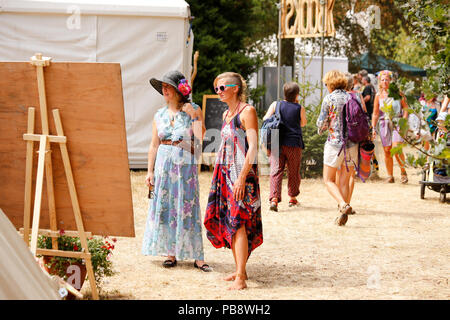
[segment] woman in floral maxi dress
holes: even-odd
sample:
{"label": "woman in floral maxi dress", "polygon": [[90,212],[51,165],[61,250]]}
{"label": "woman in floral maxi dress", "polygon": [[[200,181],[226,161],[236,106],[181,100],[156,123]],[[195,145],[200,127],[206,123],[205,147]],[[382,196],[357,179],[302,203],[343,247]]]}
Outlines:
{"label": "woman in floral maxi dress", "polygon": [[246,264],[251,252],[263,243],[262,230],[260,194],[256,159],[257,151],[257,132],[258,128],[256,111],[253,107],[245,103],[245,82],[239,74],[227,72],[218,76],[214,82],[215,88],[221,100],[228,104],[228,110],[223,114],[222,141],[217,157],[206,211],[204,224],[207,230],[207,237],[215,248],[226,247],[232,249],[237,271],[224,279],[228,281],[234,281],[229,289],[238,290],[246,288],[247,275],[246,270]]}
{"label": "woman in floral maxi dress", "polygon": [[149,211],[144,235],[142,253],[146,255],[167,255],[168,259],[164,261],[163,266],[167,268],[177,266],[177,260],[194,259],[194,267],[206,272],[211,271],[210,267],[204,262],[204,258],[199,200],[199,190],[197,168],[194,153],[197,154],[194,149],[196,139],[201,140],[205,131],[201,109],[194,103],[189,103],[188,97],[191,90],[184,77],[179,71],[173,71],[166,74],[161,81],[153,78],[150,81],[154,88],[163,95],[167,105],[156,112],[153,123],[152,141],[149,148],[148,165],[148,173],[145,181],[148,186],[153,185],[154,196],[149,203]]}

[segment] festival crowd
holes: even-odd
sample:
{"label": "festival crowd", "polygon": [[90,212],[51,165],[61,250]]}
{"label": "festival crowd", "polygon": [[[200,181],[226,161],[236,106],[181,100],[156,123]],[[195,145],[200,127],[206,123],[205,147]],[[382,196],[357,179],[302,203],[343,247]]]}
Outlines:
{"label": "festival crowd", "polygon": [[[206,227],[206,237],[215,248],[231,248],[236,268],[234,272],[223,279],[231,282],[229,289],[238,290],[246,288],[247,273],[246,264],[252,252],[264,242],[261,215],[261,201],[257,160],[259,131],[257,113],[254,107],[248,104],[246,94],[247,84],[240,74],[228,71],[219,75],[213,81],[214,88],[221,101],[227,104],[227,110],[222,114],[221,143],[217,153],[204,219],[201,220],[199,197],[198,158],[201,153],[201,143],[206,130],[201,108],[189,99],[191,88],[185,76],[177,71],[169,71],[161,79],[151,78],[150,83],[164,98],[166,105],[159,109],[153,118],[152,137],[148,154],[148,171],[145,182],[151,190],[151,195],[142,248],[143,255],[166,256],[163,267],[174,268],[179,260],[194,259],[193,267],[207,273],[213,270],[205,261],[202,237],[202,226]],[[378,176],[378,164],[374,151],[374,141],[378,136],[382,144],[387,175],[386,183],[395,183],[393,170],[394,156],[399,165],[401,174],[400,183],[408,183],[404,153],[391,154],[391,149],[403,142],[394,118],[408,118],[408,104],[403,94],[399,100],[389,96],[389,86],[396,76],[390,70],[383,70],[374,75],[362,69],[357,75],[333,70],[325,74],[322,80],[328,91],[322,102],[319,116],[316,122],[319,134],[327,134],[323,158],[323,179],[327,190],[337,204],[338,212],[335,222],[338,226],[345,226],[349,216],[356,213],[351,203],[356,176],[364,180],[370,176]],[[300,169],[302,154],[305,148],[302,129],[307,123],[305,107],[299,104],[299,87],[297,83],[291,82],[284,85],[284,99],[271,103],[263,119],[265,124],[277,118],[279,131],[278,145],[266,149],[270,162],[270,211],[278,212],[278,203],[282,201],[281,192],[284,171],[287,166],[289,206],[298,206],[301,180]],[[419,124],[416,134],[422,136],[425,148],[438,130],[436,121],[443,120],[447,114],[449,98],[439,101],[436,97],[427,100],[422,95],[420,99],[424,112],[428,111],[429,130],[422,134]],[[393,110],[394,117],[386,112],[387,108]]]}

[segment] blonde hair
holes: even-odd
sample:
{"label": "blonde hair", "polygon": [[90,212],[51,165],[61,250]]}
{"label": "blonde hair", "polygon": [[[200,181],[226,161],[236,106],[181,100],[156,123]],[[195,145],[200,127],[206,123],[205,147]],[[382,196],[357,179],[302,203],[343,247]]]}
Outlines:
{"label": "blonde hair", "polygon": [[344,73],[338,70],[332,70],[328,72],[327,72],[323,78],[322,80],[324,84],[325,84],[333,91],[337,89],[341,89],[345,90],[347,86],[348,80],[347,82],[347,78]]}
{"label": "blonde hair", "polygon": [[392,71],[388,70],[384,70],[380,71],[377,77],[378,83],[378,88],[380,91],[381,87],[381,78],[384,76],[388,76],[390,80],[390,83],[393,79],[393,75]]}
{"label": "blonde hair", "polygon": [[237,95],[241,102],[246,102],[247,96],[247,85],[245,80],[240,74],[233,72],[226,72],[217,76],[214,81],[214,86],[216,86],[218,80],[224,79],[226,80],[226,84],[235,84],[239,86],[239,89]]}
{"label": "blonde hair", "polygon": [[347,91],[351,91],[354,86],[354,78],[356,77],[348,72],[346,72],[345,75],[347,78],[347,85],[345,89]]}

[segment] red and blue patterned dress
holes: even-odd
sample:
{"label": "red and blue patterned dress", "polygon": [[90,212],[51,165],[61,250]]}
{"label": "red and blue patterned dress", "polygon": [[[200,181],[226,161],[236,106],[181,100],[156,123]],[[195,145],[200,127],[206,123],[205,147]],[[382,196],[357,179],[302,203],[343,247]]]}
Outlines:
{"label": "red and blue patterned dress", "polygon": [[235,200],[233,194],[233,187],[243,167],[248,148],[248,143],[245,130],[240,120],[240,113],[245,107],[245,105],[229,123],[223,122],[221,133],[222,141],[217,156],[210,193],[209,194],[204,223],[207,231],[207,237],[215,248],[219,248],[224,247],[231,248],[232,241],[232,237],[241,226],[245,225],[248,241],[248,256],[252,251],[263,243],[260,194],[257,163],[253,164],[246,178],[244,199],[239,201]]}

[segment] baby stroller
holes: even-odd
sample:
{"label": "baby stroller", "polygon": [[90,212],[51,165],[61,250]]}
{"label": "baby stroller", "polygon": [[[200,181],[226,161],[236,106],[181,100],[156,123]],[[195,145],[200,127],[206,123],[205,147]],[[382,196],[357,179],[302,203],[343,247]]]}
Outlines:
{"label": "baby stroller", "polygon": [[[420,196],[423,200],[425,196],[425,187],[428,187],[429,189],[440,193],[440,202],[445,203],[446,201],[446,195],[450,190],[450,176],[446,175],[449,171],[449,165],[439,165],[439,163],[434,160],[430,166],[424,168],[422,172],[422,180],[418,182],[421,184],[421,189]],[[446,132],[440,132],[437,129],[436,136],[446,137],[446,144],[448,148],[450,145],[450,135]],[[430,181],[431,176],[434,181]]]}
{"label": "baby stroller", "polygon": [[[444,166],[439,166],[436,162],[432,162],[431,166],[422,170],[422,180],[418,182],[421,184],[420,196],[421,200],[425,198],[425,188],[428,187],[428,189],[435,191],[440,193],[440,202],[445,203],[446,201],[446,195],[450,190],[450,176],[447,176],[448,165]],[[429,181],[431,177],[434,181]]]}

